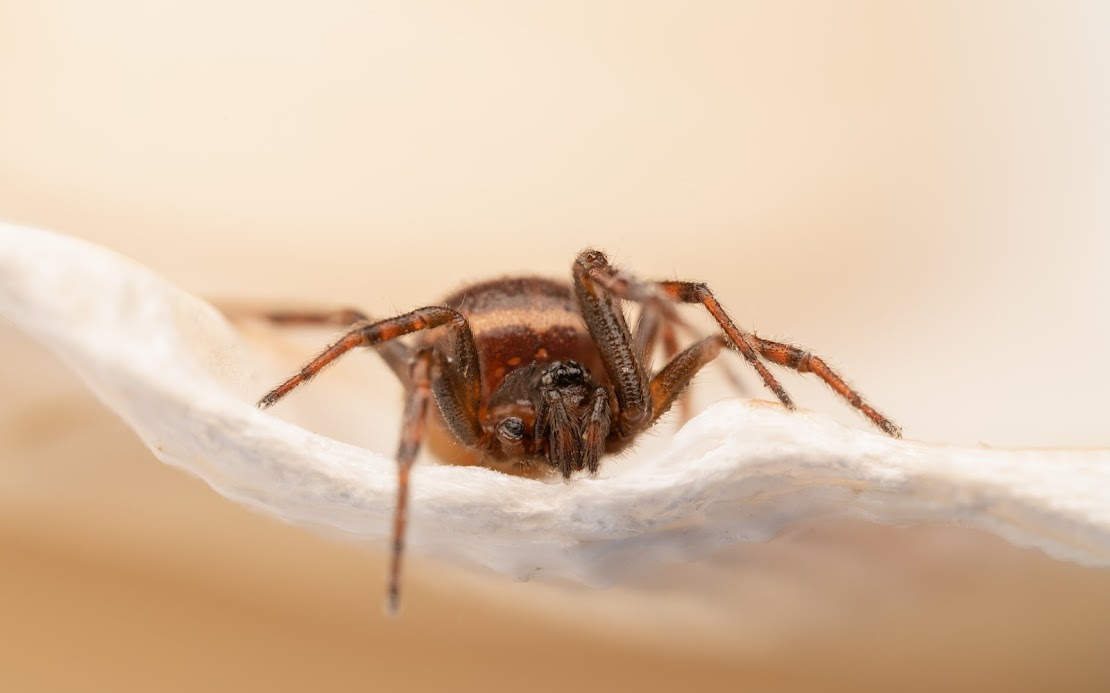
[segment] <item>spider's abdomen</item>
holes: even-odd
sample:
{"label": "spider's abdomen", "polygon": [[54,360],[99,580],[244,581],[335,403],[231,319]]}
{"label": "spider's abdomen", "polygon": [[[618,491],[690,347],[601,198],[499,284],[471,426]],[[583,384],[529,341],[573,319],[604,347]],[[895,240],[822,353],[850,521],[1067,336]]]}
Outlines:
{"label": "spider's abdomen", "polygon": [[469,286],[446,298],[444,303],[466,316],[475,339],[482,376],[483,400],[496,390],[507,374],[534,361],[541,364],[553,361],[575,360],[585,365],[601,380],[607,381],[596,348],[585,326],[569,284],[544,278],[526,277],[494,280]]}

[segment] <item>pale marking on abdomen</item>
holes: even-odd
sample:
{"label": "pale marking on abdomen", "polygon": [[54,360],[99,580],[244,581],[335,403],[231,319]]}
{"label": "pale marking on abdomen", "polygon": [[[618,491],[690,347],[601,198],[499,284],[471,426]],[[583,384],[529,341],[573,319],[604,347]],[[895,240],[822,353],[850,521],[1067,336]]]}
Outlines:
{"label": "pale marking on abdomen", "polygon": [[467,318],[473,334],[477,337],[481,334],[503,329],[522,328],[531,332],[542,334],[553,328],[584,329],[581,317],[575,312],[559,308],[537,310],[521,309],[522,310],[505,309],[469,314]]}

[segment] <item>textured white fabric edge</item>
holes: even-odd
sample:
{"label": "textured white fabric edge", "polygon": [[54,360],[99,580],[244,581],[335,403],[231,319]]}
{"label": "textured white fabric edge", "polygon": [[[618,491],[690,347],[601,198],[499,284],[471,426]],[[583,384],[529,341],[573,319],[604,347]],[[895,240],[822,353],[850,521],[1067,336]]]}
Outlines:
{"label": "textured white fabric edge", "polygon": [[[1036,547],[1057,558],[1094,566],[1110,566],[1110,450],[1014,451],[921,444],[845,427],[812,412],[790,413],[767,403],[729,400],[708,408],[679,431],[661,452],[615,466],[600,478],[548,483],[512,477],[479,468],[423,464],[414,469],[410,549],[520,577],[542,570],[545,575],[594,584],[615,582],[654,563],[699,556],[727,543],[768,540],[786,525],[831,515],[858,515],[882,523],[949,522],[986,529],[1020,546]],[[0,313],[61,356],[105,403],[126,421],[160,460],[199,476],[221,494],[292,523],[385,544],[395,487],[394,463],[388,457],[319,436],[263,412],[234,394],[228,380],[247,366],[245,345],[216,309],[121,256],[88,243],[45,231],[0,223]]]}

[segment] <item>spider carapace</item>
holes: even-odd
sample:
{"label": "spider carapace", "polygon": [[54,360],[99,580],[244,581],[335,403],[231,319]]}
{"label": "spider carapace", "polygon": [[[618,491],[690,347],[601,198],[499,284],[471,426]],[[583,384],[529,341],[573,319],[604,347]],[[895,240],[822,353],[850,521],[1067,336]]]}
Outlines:
{"label": "spider carapace", "polygon": [[[395,613],[399,600],[400,573],[407,512],[409,472],[425,435],[430,401],[435,403],[442,425],[457,442],[479,454],[483,465],[501,469],[514,466],[548,468],[568,479],[575,471],[597,472],[602,455],[622,449],[651,426],[670,408],[699,370],[727,347],[737,350],[784,406],[793,410],[793,402],[763,361],[819,377],[887,434],[899,437],[899,428],[869,405],[818,357],[796,346],[764,339],[738,328],[705,284],[680,281],[644,281],[611,265],[603,253],[586,249],[575,258],[571,284],[540,278],[508,278],[471,285],[448,297],[443,303],[382,320],[372,320],[355,310],[269,312],[266,317],[277,323],[347,324],[350,328],[341,338],[258,402],[267,408],[356,346],[375,348],[406,387],[406,403],[397,458],[399,476],[386,607]],[[675,332],[688,329],[675,307],[685,303],[702,305],[720,326],[720,333],[701,338],[680,352]],[[623,300],[640,305],[635,329],[629,328],[622,309]],[[653,373],[647,363],[660,341],[667,361]],[[397,339],[419,333],[405,344]]]}

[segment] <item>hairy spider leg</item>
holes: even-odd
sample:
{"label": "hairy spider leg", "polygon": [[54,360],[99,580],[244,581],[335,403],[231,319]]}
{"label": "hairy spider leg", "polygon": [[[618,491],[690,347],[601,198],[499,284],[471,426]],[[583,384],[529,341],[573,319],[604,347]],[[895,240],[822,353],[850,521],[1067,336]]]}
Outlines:
{"label": "hairy spider leg", "polygon": [[453,362],[441,350],[439,341],[416,352],[406,349],[405,374],[398,374],[406,385],[407,401],[397,457],[398,469],[398,489],[394,517],[387,602],[389,613],[395,613],[398,607],[401,563],[407,517],[409,474],[424,435],[428,398],[434,397],[447,425],[462,443],[478,446],[484,442],[482,427],[479,418],[481,372],[473,336],[465,316],[449,307],[429,306],[397,317],[357,326],[322,352],[299,372],[265,395],[259,402],[260,407],[269,407],[344,354],[358,346],[381,347],[400,337],[416,332],[442,327],[451,331],[450,340]]}
{"label": "hairy spider leg", "polygon": [[589,404],[590,414],[585,426],[582,437],[582,455],[584,463],[590,474],[595,474],[599,471],[600,458],[604,451],[609,432],[611,421],[611,413],[609,399],[609,391],[604,387],[599,387],[594,390]]}
{"label": "hairy spider leg", "polygon": [[678,281],[645,282],[611,266],[602,252],[588,249],[578,256],[578,265],[585,268],[587,273],[618,297],[640,302],[657,300],[660,294],[675,303],[701,303],[713,317],[728,337],[730,342],[760,374],[766,385],[789,410],[796,407],[781,385],[759,360],[757,355],[800,372],[812,372],[831,386],[837,394],[863,413],[879,428],[889,435],[896,437],[900,436],[900,429],[868,404],[820,359],[796,347],[760,339],[736,326],[705,283]]}
{"label": "hairy spider leg", "polygon": [[326,309],[308,309],[290,308],[288,309],[274,309],[260,310],[258,315],[271,322],[282,325],[324,325],[349,326],[359,322],[373,322],[370,318],[360,310],[352,308]]}
{"label": "hairy spider leg", "polygon": [[652,403],[652,422],[658,420],[684,392],[698,372],[707,364],[717,358],[722,348],[727,345],[727,341],[723,335],[713,335],[700,340],[679,354],[664,366],[653,378],[650,384]]}
{"label": "hairy spider leg", "polygon": [[[586,250],[579,254],[575,264],[576,283],[586,287],[605,287],[610,303],[617,298],[641,303],[652,302],[666,306],[668,301],[676,303],[701,303],[711,314],[728,337],[731,343],[760,375],[764,383],[789,410],[796,407],[781,385],[759,359],[754,341],[751,335],[737,327],[704,284],[687,282],[650,282],[641,280],[610,265],[605,255],[598,250]],[[587,316],[587,324],[593,328]],[[624,363],[614,363],[616,367]]]}
{"label": "hairy spider leg", "polygon": [[[443,326],[453,326],[459,334],[459,341],[469,340],[473,348],[473,339],[466,318],[460,313],[450,308],[439,306],[429,306],[399,316],[375,322],[356,325],[336,342],[324,350],[297,373],[267,393],[258,402],[259,408],[268,408],[299,386],[308,381],[338,358],[357,347],[377,347],[403,336],[417,332]],[[477,377],[477,370],[475,366],[472,377]]]}
{"label": "hairy spider leg", "polygon": [[591,250],[578,255],[572,271],[575,293],[583,319],[600,355],[602,363],[610,379],[618,405],[616,428],[622,437],[628,439],[650,422],[651,408],[649,377],[643,362],[642,354],[638,352],[616,296],[596,280],[591,271]]}
{"label": "hairy spider leg", "polygon": [[[653,303],[646,303],[642,306],[633,335],[634,348],[641,360],[649,370],[656,346],[656,342],[661,339],[665,364],[670,361],[679,353],[679,345],[676,330],[676,321],[670,318]],[[678,400],[680,422],[684,422],[691,418],[692,410],[692,400],[688,395],[690,389],[684,389]],[[688,330],[689,326],[681,325]]]}
{"label": "hairy spider leg", "polygon": [[486,434],[481,422],[481,388],[482,378],[478,353],[474,337],[468,322],[460,313],[456,313],[463,320],[446,339],[437,340],[433,353],[432,370],[432,392],[446,426],[457,441],[463,445],[474,448],[486,448],[492,440]]}
{"label": "hairy spider leg", "polygon": [[[663,351],[666,363],[671,361],[680,351],[677,334],[679,328],[692,338],[699,339],[704,337],[684,321],[663,317],[665,313],[657,309],[655,302],[644,303],[633,336],[637,351],[641,354],[645,364],[650,364],[657,336],[662,339]],[[690,382],[680,392],[677,400],[680,424],[688,421],[692,416],[693,399],[690,395]],[[720,362],[718,368],[729,383],[739,394],[745,394],[749,391],[729,363]]]}
{"label": "hairy spider leg", "polygon": [[408,389],[399,444],[396,457],[398,477],[397,493],[393,519],[391,548],[387,590],[386,610],[391,615],[396,615],[399,608],[402,564],[408,509],[410,472],[417,456],[424,437],[428,405],[431,394],[430,364],[432,355],[429,349],[417,353],[412,363],[409,377],[411,385]]}
{"label": "hairy spider leg", "polygon": [[901,429],[891,421],[865,402],[859,394],[853,389],[819,357],[796,346],[755,337],[758,348],[762,356],[772,362],[800,373],[812,373],[829,385],[837,394],[868,417],[875,425],[889,435],[896,438],[901,438]]}
{"label": "hairy spider leg", "polygon": [[[282,309],[272,309],[250,306],[233,305],[235,306],[221,306],[221,310],[232,320],[248,319],[261,319],[283,327],[313,326],[325,326],[348,327],[356,323],[370,323],[375,321],[362,312],[354,308],[331,309],[302,308]],[[396,340],[378,345],[375,349],[402,383],[407,384],[412,353],[411,349]]]}
{"label": "hairy spider leg", "polygon": [[[755,346],[760,355],[772,362],[802,373],[812,372],[830,385],[838,395],[869,418],[879,429],[893,437],[901,437],[900,429],[863,400],[860,394],[848,386],[843,379],[829,368],[823,360],[798,347],[762,339],[738,329],[705,283],[676,281],[665,281],[658,284],[664,293],[678,302],[703,304],[735,343],[732,331],[742,334],[746,342]],[[774,379],[769,386],[789,408],[793,408],[792,401],[782,398],[785,393]]]}
{"label": "hairy spider leg", "polygon": [[666,296],[679,303],[701,303],[713,317],[732,343],[760,375],[765,384],[788,409],[795,409],[794,403],[781,385],[764,365],[756,357],[754,336],[738,327],[717,300],[706,284],[698,282],[672,281],[658,282],[658,287]]}

